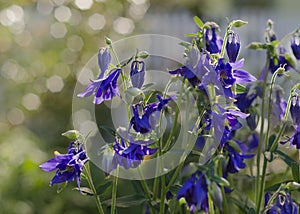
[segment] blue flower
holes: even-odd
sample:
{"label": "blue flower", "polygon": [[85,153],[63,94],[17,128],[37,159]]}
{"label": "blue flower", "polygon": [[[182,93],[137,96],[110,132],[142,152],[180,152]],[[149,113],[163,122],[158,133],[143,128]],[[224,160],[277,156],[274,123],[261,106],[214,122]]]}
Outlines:
{"label": "blue flower", "polygon": [[99,77],[96,79],[102,79],[104,76],[105,72],[107,69],[109,65],[111,60],[111,56],[109,52],[108,48],[100,48],[98,54],[98,64],[101,71]]}
{"label": "blue flower", "polygon": [[293,121],[295,125],[300,125],[300,96],[294,96],[292,99],[290,110]]}
{"label": "blue flower", "polygon": [[153,113],[157,111],[160,112],[163,108],[164,106],[168,104],[168,102],[174,97],[163,98],[157,94],[156,96],[158,100],[158,102],[153,103],[149,104],[142,109],[142,114],[140,117],[139,110],[141,108],[141,104],[137,104],[132,106],[133,116],[130,121],[130,127],[132,126],[135,131],[144,134],[149,132],[153,129],[153,125],[151,123],[150,117]]}
{"label": "blue flower", "polygon": [[207,29],[205,33],[206,46],[206,50],[210,52],[212,54],[219,53],[221,52],[223,40],[217,36],[216,31],[216,27],[212,26],[211,29]]}
{"label": "blue flower", "polygon": [[238,93],[235,97],[235,101],[236,99],[235,103],[238,108],[243,112],[244,112],[248,109],[249,109],[253,102],[257,96],[257,94],[255,93],[250,94],[247,92],[239,94]]}
{"label": "blue flower", "polygon": [[227,42],[226,45],[226,49],[228,57],[230,62],[235,62],[237,58],[239,52],[240,46],[240,41],[239,37],[237,33],[232,32],[228,34]]}
{"label": "blue flower", "polygon": [[199,171],[197,171],[188,179],[184,182],[182,187],[178,190],[177,194],[177,198],[178,200],[181,198],[185,198],[186,202],[189,207],[191,212],[201,211],[208,212],[208,195],[207,197],[208,192],[208,188],[205,174]]}
{"label": "blue flower", "polygon": [[284,214],[298,214],[298,205],[294,202],[293,201],[291,195],[288,193],[281,193],[277,195],[275,199],[270,205],[270,207],[267,207],[268,204],[270,199],[270,193],[266,193],[265,196],[265,203],[264,205],[267,212],[265,213],[268,214],[275,214],[279,213]]}
{"label": "blue flower", "polygon": [[[225,178],[227,177],[228,173],[236,173],[240,170],[246,167],[246,165],[244,162],[245,159],[251,158],[255,155],[251,154],[244,154],[244,151],[240,152],[234,147],[230,145],[229,144],[227,141],[223,148],[224,152],[228,155],[228,161],[223,172]],[[241,151],[243,148],[243,147],[239,147]]]}
{"label": "blue flower", "polygon": [[157,148],[150,148],[147,146],[153,142],[151,141],[134,141],[132,137],[131,138],[130,136],[128,144],[123,138],[116,138],[113,148],[115,152],[112,162],[112,170],[117,168],[117,164],[127,169],[131,168],[135,168],[139,166],[146,155],[150,155],[154,154],[157,150]]}
{"label": "blue flower", "polygon": [[[283,67],[285,70],[286,71],[293,67],[293,66],[288,60],[285,55],[286,53],[286,49],[282,47],[280,47],[279,50],[279,55],[272,56],[270,59],[269,67],[269,71],[272,73],[274,73],[278,68]],[[278,76],[280,76],[279,74]]]}
{"label": "blue flower", "polygon": [[141,88],[144,82],[145,70],[145,63],[142,61],[136,61],[136,60],[132,62],[131,67],[130,76],[133,87],[140,88]]}
{"label": "blue flower", "polygon": [[220,58],[217,65],[216,70],[218,74],[218,78],[225,88],[228,88],[232,86],[235,82],[238,83],[251,82],[256,80],[257,79],[246,71],[242,70],[239,69],[244,65],[244,61],[243,59],[235,63],[224,63],[224,58]]}
{"label": "blue flower", "polygon": [[271,121],[273,125],[275,125],[283,120],[285,114],[287,103],[284,99],[281,98],[280,94],[280,90],[277,90],[276,93],[276,98],[274,102],[273,103],[271,113]]}
{"label": "blue flower", "polygon": [[294,125],[295,130],[292,136],[285,141],[281,142],[283,144],[287,143],[289,141],[291,144],[292,145],[296,146],[297,149],[300,149],[300,101],[299,96],[294,96],[292,99],[290,110]]}
{"label": "blue flower", "polygon": [[50,185],[66,182],[70,182],[76,180],[77,182],[78,188],[80,188],[80,176],[83,169],[84,164],[88,161],[88,157],[86,156],[86,152],[83,147],[83,143],[73,142],[69,145],[68,152],[67,154],[56,154],[54,158],[40,165],[40,168],[45,171],[49,172],[57,169],[56,174],[53,178],[50,183]]}
{"label": "blue flower", "polygon": [[91,82],[86,88],[84,91],[77,95],[77,96],[82,97],[87,97],[92,95],[93,94],[95,95],[94,100],[94,104],[100,104],[105,100],[110,100],[116,95],[120,96],[119,89],[117,83],[117,81],[121,71],[121,69],[116,69],[115,71],[110,74],[107,78],[101,78]]}
{"label": "blue flower", "polygon": [[300,35],[298,34],[296,35],[294,35],[291,40],[291,48],[293,53],[297,60],[300,60]]}

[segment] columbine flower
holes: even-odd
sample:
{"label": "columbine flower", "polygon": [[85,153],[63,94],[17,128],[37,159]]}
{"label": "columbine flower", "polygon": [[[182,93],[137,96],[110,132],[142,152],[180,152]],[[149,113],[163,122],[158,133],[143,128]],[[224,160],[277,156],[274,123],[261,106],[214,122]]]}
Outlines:
{"label": "columbine flower", "polygon": [[80,176],[83,169],[84,164],[88,161],[88,157],[86,156],[86,152],[83,147],[83,143],[73,142],[69,145],[68,152],[67,154],[56,154],[54,158],[40,165],[40,168],[45,171],[49,172],[57,169],[56,174],[53,178],[50,183],[50,185],[57,184],[57,183],[70,182],[76,180],[77,182],[78,188],[80,188]]}
{"label": "columbine flower", "polygon": [[297,149],[300,149],[300,101],[299,96],[296,96],[292,98],[292,100],[290,110],[291,114],[294,124],[295,131],[291,137],[287,140],[280,143],[284,144],[288,142],[289,140],[291,144],[291,145],[295,145]]}
{"label": "columbine flower", "polygon": [[202,77],[207,71],[204,66],[208,63],[208,59],[203,57],[204,56],[200,52],[197,47],[192,47],[188,52],[187,60],[184,66],[181,67],[177,69],[169,71],[170,74],[183,76],[185,78],[194,86],[200,85],[199,84]]}
{"label": "columbine flower", "polygon": [[222,57],[220,60],[219,58],[218,64],[216,68],[216,72],[217,70],[219,80],[220,80],[225,88],[228,88],[232,86],[235,82],[238,83],[251,82],[256,80],[257,79],[246,71],[242,70],[239,69],[244,66],[244,61],[243,59],[235,63],[224,63],[224,59]]}
{"label": "columbine flower", "polygon": [[300,35],[298,34],[296,35],[294,35],[291,40],[291,48],[293,52],[293,53],[297,60],[300,60]]}
{"label": "columbine flower", "polygon": [[184,182],[183,186],[178,190],[177,194],[177,198],[178,200],[183,197],[186,201],[188,206],[189,206],[191,212],[194,212],[203,210],[204,212],[208,212],[208,198],[207,196],[208,192],[208,188],[205,174],[199,171],[197,171],[188,179]]}
{"label": "columbine flower", "polygon": [[283,120],[286,109],[287,103],[284,99],[281,98],[280,94],[280,90],[277,90],[276,93],[276,98],[274,102],[273,102],[271,114],[271,120],[273,125],[275,125]]}
{"label": "columbine flower", "polygon": [[240,46],[240,41],[239,37],[237,33],[232,32],[230,33],[229,34],[227,39],[226,48],[227,54],[230,62],[235,62],[237,58],[239,52]]}
{"label": "columbine flower", "polygon": [[270,199],[270,195],[271,194],[267,193],[265,195],[265,205],[264,205],[267,212],[265,213],[268,214],[275,214],[279,213],[284,214],[298,214],[298,207],[296,203],[294,202],[293,201],[291,195],[288,193],[282,193],[278,194],[276,198],[273,202],[270,207],[267,207],[268,203]]}
{"label": "columbine flower", "polygon": [[216,139],[219,140],[222,146],[232,137],[232,131],[234,131],[242,127],[242,124],[238,121],[237,117],[238,118],[246,119],[249,115],[239,111],[233,110],[232,109],[226,110],[220,106],[218,104],[217,108],[218,107],[220,113],[212,112],[211,126],[214,128],[214,134]]}
{"label": "columbine flower", "polygon": [[86,88],[84,91],[77,95],[77,96],[82,97],[87,97],[92,95],[93,94],[95,95],[94,100],[94,104],[100,104],[105,100],[110,100],[116,95],[120,96],[119,89],[117,83],[117,81],[121,71],[121,69],[116,69],[115,71],[111,73],[108,77],[104,78],[101,78],[91,82]]}
{"label": "columbine flower", "polygon": [[212,26],[211,29],[207,29],[205,33],[206,46],[206,50],[213,54],[221,52],[223,40],[217,36],[216,31],[216,27]]}
{"label": "columbine flower", "polygon": [[145,70],[145,63],[142,61],[133,61],[131,65],[131,69],[130,74],[131,80],[133,87],[141,88],[144,82]]}
{"label": "columbine flower", "polygon": [[108,48],[100,48],[98,54],[98,64],[101,71],[99,77],[96,79],[102,79],[104,76],[105,72],[107,69],[109,65],[111,60],[111,56],[109,52]]}
{"label": "columbine flower", "polygon": [[236,99],[235,103],[238,108],[243,112],[244,112],[248,109],[249,109],[253,102],[257,96],[257,94],[255,93],[250,94],[247,92],[239,94],[238,93],[235,97],[235,101]]}
{"label": "columbine flower", "polygon": [[125,169],[134,168],[138,167],[141,163],[145,156],[154,154],[157,150],[157,148],[150,148],[147,146],[153,142],[151,141],[137,141],[135,142],[130,136],[129,140],[131,141],[127,144],[123,138],[116,138],[113,148],[115,152],[112,162],[112,170],[117,168],[117,165],[119,165],[125,168]]}
{"label": "columbine flower", "polygon": [[[271,71],[271,73],[274,73],[278,68],[283,67],[285,70],[286,71],[293,67],[286,57],[285,55],[286,53],[286,49],[282,47],[280,47],[279,50],[279,55],[273,56],[270,59],[269,67],[269,71]],[[278,76],[280,76],[279,74]]]}
{"label": "columbine flower", "polygon": [[300,125],[300,96],[294,96],[292,99],[290,110],[293,121],[295,125]]}
{"label": "columbine flower", "polygon": [[132,108],[133,112],[133,116],[131,119],[130,123],[130,127],[133,126],[133,129],[137,132],[144,134],[150,132],[153,128],[153,124],[151,124],[151,118],[150,118],[154,112],[158,111],[159,112],[162,110],[165,105],[167,105],[170,100],[174,98],[171,97],[167,98],[163,98],[157,94],[156,97],[157,95],[158,102],[149,104],[142,109],[142,115],[140,116],[139,112],[140,104],[133,105]]}
{"label": "columbine flower", "polygon": [[[223,148],[224,152],[228,155],[228,161],[224,170],[223,171],[224,177],[227,177],[228,173],[236,173],[241,169],[245,168],[246,166],[245,162],[244,164],[244,159],[252,158],[255,155],[251,154],[245,154],[245,152],[247,152],[242,150],[246,147],[240,146],[239,147],[241,151],[242,152],[237,151],[233,146],[231,146],[227,141]],[[239,144],[240,143],[236,144],[239,145]]]}

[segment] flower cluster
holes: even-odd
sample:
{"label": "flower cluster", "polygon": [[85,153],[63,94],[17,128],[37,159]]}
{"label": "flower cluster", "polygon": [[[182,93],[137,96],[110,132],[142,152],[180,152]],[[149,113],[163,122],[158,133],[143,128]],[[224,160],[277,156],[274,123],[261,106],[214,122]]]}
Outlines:
{"label": "flower cluster", "polygon": [[[164,156],[173,148],[172,153],[180,156],[180,162],[174,171],[159,177],[134,183],[134,191],[143,187],[144,195],[140,194],[142,203],[147,203],[147,212],[156,213],[169,213],[188,212],[192,213],[205,212],[227,213],[237,207],[246,213],[260,213],[262,209],[266,213],[298,213],[296,200],[290,191],[299,190],[299,163],[293,159],[292,151],[286,152],[279,143],[288,143],[300,150],[300,97],[297,92],[300,88],[299,84],[292,88],[288,100],[284,98],[283,90],[275,83],[277,78],[283,78],[288,74],[288,70],[297,70],[292,58],[287,49],[277,38],[273,29],[273,23],[269,20],[265,35],[266,43],[251,43],[248,48],[267,51],[266,63],[258,79],[252,74],[244,69],[246,60],[239,57],[241,41],[236,29],[246,24],[243,20],[234,20],[227,26],[224,38],[219,37],[219,26],[212,22],[203,23],[197,16],[194,19],[198,27],[197,33],[188,35],[192,37],[191,42],[181,43],[185,48],[183,64],[167,71],[171,77],[163,92],[149,89],[151,84],[145,84],[149,65],[145,59],[150,55],[138,51],[124,62],[120,62],[110,40],[106,39],[108,47],[99,49],[98,62],[100,72],[97,78],[88,84],[78,97],[94,97],[93,104],[99,105],[106,101],[117,99],[126,107],[126,125],[111,130],[112,140],[96,152],[102,157],[102,165],[106,171],[107,181],[114,175],[112,183],[112,200],[106,201],[113,214],[116,206],[118,172],[138,170],[140,178],[143,178],[142,166],[146,166],[149,159],[159,158],[156,169],[148,169],[156,172],[160,170],[168,172],[164,165]],[[56,169],[56,174],[50,183],[51,185],[65,182],[76,181],[80,190],[81,176],[87,178],[91,188],[88,192],[96,196],[99,212],[103,214],[99,194],[93,185],[89,169],[86,176],[82,176],[83,167],[89,159],[81,140],[85,137],[72,136],[75,141],[70,144],[67,154],[58,154],[52,159],[40,165],[41,169],[48,172]],[[281,183],[291,182],[298,188],[292,189],[280,189],[271,196],[268,189],[274,190],[279,185],[272,182],[273,174],[267,174],[268,164],[277,158],[287,164],[287,178],[282,178]],[[182,103],[193,107],[199,115],[191,115],[196,118],[179,132],[185,121],[180,121],[180,108]],[[299,29],[291,35],[290,49],[296,59],[300,60],[300,44]],[[252,194],[241,197],[239,190],[253,191],[247,186],[237,185],[238,178],[249,179],[250,186],[255,186]],[[168,90],[178,81],[182,83],[181,89],[175,93]],[[183,135],[181,146],[175,148],[177,135]],[[179,155],[193,143],[190,154]],[[111,50],[116,58],[117,65],[111,63]],[[293,128],[294,133],[288,133],[287,127]],[[288,121],[289,112],[292,119],[292,125]],[[187,109],[183,109],[186,115],[190,114]],[[292,136],[282,141],[285,135]],[[197,142],[190,142],[193,138]],[[194,102],[189,101],[191,96]],[[204,156],[206,161],[201,161]]]}

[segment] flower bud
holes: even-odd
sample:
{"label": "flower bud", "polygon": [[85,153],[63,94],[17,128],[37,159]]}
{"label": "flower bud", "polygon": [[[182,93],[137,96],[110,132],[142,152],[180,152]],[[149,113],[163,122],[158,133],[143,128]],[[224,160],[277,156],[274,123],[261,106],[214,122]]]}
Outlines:
{"label": "flower bud", "polygon": [[294,35],[291,40],[291,48],[293,53],[297,60],[300,60],[300,35]]}
{"label": "flower bud", "polygon": [[290,109],[291,114],[293,121],[295,125],[299,125],[300,123],[300,101],[299,96],[294,96],[292,99]]}
{"label": "flower bud", "polygon": [[239,52],[240,46],[240,40],[238,34],[231,32],[233,33],[229,33],[227,40],[226,47],[227,54],[230,62],[235,62],[237,58]]}
{"label": "flower bud", "polygon": [[145,63],[142,61],[133,61],[131,65],[131,69],[130,74],[131,80],[133,87],[140,88],[141,88],[144,82],[145,70]]}

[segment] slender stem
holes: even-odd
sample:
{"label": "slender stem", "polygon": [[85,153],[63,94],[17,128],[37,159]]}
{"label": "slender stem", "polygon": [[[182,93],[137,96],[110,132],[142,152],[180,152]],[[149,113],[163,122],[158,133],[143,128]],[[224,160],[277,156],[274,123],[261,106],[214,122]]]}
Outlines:
{"label": "slender stem", "polygon": [[165,205],[165,198],[166,192],[165,181],[165,177],[163,174],[161,177],[161,193],[160,208],[160,214],[164,214],[165,212],[164,213]]}
{"label": "slender stem", "polygon": [[269,69],[270,57],[269,53],[267,53],[267,57],[265,69],[264,79],[263,84],[262,95],[261,114],[260,118],[261,122],[260,131],[259,142],[257,154],[257,160],[256,158],[257,165],[257,169],[256,186],[255,191],[256,189],[256,199],[257,211],[259,211],[261,202],[259,199],[260,198],[259,194],[260,174],[260,164],[263,141],[264,132],[263,134],[264,127],[265,109],[265,93],[267,85],[267,80]]}
{"label": "slender stem", "polygon": [[97,207],[99,214],[104,214],[104,213],[101,203],[99,195],[98,195],[94,185],[92,179],[89,167],[89,163],[86,164],[88,165],[84,165],[85,175],[86,173],[87,180],[92,191],[96,202]]}
{"label": "slender stem", "polygon": [[211,214],[214,214],[215,213],[214,210],[213,201],[210,195],[211,194],[206,195],[208,196],[209,213]]}
{"label": "slender stem", "polygon": [[[221,188],[221,191],[223,200],[222,204],[223,202],[223,206],[224,210],[223,209],[224,214],[228,214],[228,208],[226,196],[224,188],[224,186],[219,187]],[[222,162],[220,161],[218,168],[218,173],[220,177],[223,177],[222,166]],[[222,154],[222,151],[221,152]]]}
{"label": "slender stem", "polygon": [[163,149],[164,151],[167,150],[171,143],[174,133],[175,132],[178,120],[180,106],[181,104],[181,102],[183,91],[184,86],[185,82],[185,78],[182,82],[182,83],[179,96],[178,99],[178,103],[179,107],[176,109],[174,122],[170,133],[166,143]]}
{"label": "slender stem", "polygon": [[109,213],[114,214],[115,212],[116,201],[117,191],[117,184],[118,180],[119,164],[116,169],[116,171],[113,182],[112,193],[112,197],[111,212]]}

